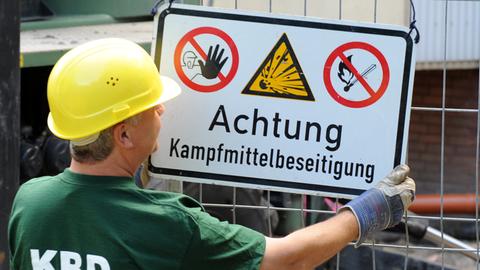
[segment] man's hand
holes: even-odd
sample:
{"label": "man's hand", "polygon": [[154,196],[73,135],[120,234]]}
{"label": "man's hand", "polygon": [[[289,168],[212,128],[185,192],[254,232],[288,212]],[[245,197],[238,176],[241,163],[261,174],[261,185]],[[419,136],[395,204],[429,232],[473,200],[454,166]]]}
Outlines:
{"label": "man's hand", "polygon": [[410,170],[407,165],[399,165],[387,176],[373,188],[363,193],[357,198],[349,202],[343,209],[349,208],[356,216],[359,226],[359,236],[356,245],[360,244],[373,232],[383,230],[398,224],[401,220],[404,213],[412,202],[415,196],[415,182],[407,176]]}

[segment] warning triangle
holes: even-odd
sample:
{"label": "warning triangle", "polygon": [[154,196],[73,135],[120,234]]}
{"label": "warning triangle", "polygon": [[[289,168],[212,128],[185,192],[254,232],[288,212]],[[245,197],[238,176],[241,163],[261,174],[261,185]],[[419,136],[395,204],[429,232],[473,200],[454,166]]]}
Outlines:
{"label": "warning triangle", "polygon": [[284,33],[254,75],[241,94],[256,95],[303,100],[313,101],[315,100],[301,68],[295,55],[291,45],[285,33]]}

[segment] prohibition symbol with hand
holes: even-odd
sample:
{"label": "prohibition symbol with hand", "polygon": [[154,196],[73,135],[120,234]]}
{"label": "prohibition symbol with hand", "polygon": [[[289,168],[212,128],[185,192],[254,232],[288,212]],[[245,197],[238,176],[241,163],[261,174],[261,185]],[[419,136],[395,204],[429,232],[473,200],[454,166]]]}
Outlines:
{"label": "prohibition symbol with hand", "polygon": [[[373,104],[381,98],[387,89],[390,77],[389,68],[387,61],[381,52],[376,48],[368,43],[360,42],[351,42],[342,45],[335,49],[329,56],[326,61],[324,69],[324,81],[326,89],[332,98],[340,104],[352,108],[361,108],[369,106]],[[344,54],[348,51],[355,51],[359,54],[363,54],[365,59],[369,62],[361,68],[356,64],[354,65],[352,59],[353,54],[347,56]],[[358,99],[349,98],[344,96],[346,92],[351,92],[354,87],[356,91],[361,91],[365,97]],[[377,72],[377,62],[380,67],[380,74],[379,79],[371,79],[367,80],[367,75]],[[338,69],[335,69],[334,63],[338,63]],[[334,83],[336,79],[340,83]]]}
{"label": "prohibition symbol with hand", "polygon": [[[184,84],[193,90],[201,92],[212,92],[220,90],[229,84],[233,79],[238,69],[239,59],[237,47],[230,36],[220,29],[212,27],[200,27],[190,31],[183,36],[176,47],[174,55],[174,64],[176,72],[179,77]],[[208,46],[208,54],[204,52]]]}
{"label": "prohibition symbol with hand", "polygon": [[219,45],[217,44],[214,51],[212,56],[212,47],[214,46],[210,46],[208,53],[208,57],[205,62],[205,64],[202,60],[198,60],[201,70],[201,74],[207,79],[212,79],[217,78],[222,68],[228,59],[228,57],[227,57],[223,60],[221,60],[224,52],[223,48],[217,58],[217,54],[219,47]]}

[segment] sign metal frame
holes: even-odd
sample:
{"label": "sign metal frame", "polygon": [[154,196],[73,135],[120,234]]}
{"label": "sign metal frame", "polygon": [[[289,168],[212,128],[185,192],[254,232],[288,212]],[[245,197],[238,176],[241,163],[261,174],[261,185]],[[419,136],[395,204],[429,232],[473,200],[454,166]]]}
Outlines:
{"label": "sign metal frame", "polygon": [[[398,122],[395,148],[392,168],[401,163],[402,159],[402,153],[407,142],[403,140],[406,126],[407,128],[406,118],[409,89],[414,84],[410,79],[414,76],[411,68],[414,49],[414,44],[412,39],[408,32],[399,30],[379,28],[354,25],[343,22],[338,24],[333,23],[310,21],[299,19],[292,19],[263,16],[259,13],[259,16],[254,15],[230,12],[226,10],[219,12],[196,8],[189,8],[184,5],[174,5],[169,9],[165,9],[157,16],[158,23],[155,30],[156,38],[153,42],[152,52],[155,63],[159,67],[162,60],[161,50],[162,46],[162,41],[166,19],[171,15],[179,15],[217,19],[258,23],[276,25],[281,25],[337,31],[399,37],[405,40],[406,44],[406,48],[404,57],[405,61],[401,83],[401,97],[398,115]],[[219,183],[242,187],[253,187],[274,190],[292,192],[300,192],[308,194],[321,195],[333,195],[348,198],[354,197],[362,193],[363,189],[322,185],[316,184],[282,181],[274,179],[250,177],[204,172],[153,166],[150,158],[148,169],[153,175],[157,174],[166,175],[168,179],[180,179],[186,177],[196,179],[204,179],[203,183]],[[408,135],[404,138],[408,139]]]}

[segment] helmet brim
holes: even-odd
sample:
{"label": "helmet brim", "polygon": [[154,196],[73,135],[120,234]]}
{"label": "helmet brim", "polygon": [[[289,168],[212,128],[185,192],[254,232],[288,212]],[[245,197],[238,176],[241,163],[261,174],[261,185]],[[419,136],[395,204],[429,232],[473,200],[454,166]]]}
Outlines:
{"label": "helmet brim", "polygon": [[160,75],[160,79],[162,86],[162,93],[158,101],[158,105],[172,99],[176,97],[181,93],[181,89],[177,82],[172,79],[171,78],[166,76]]}

